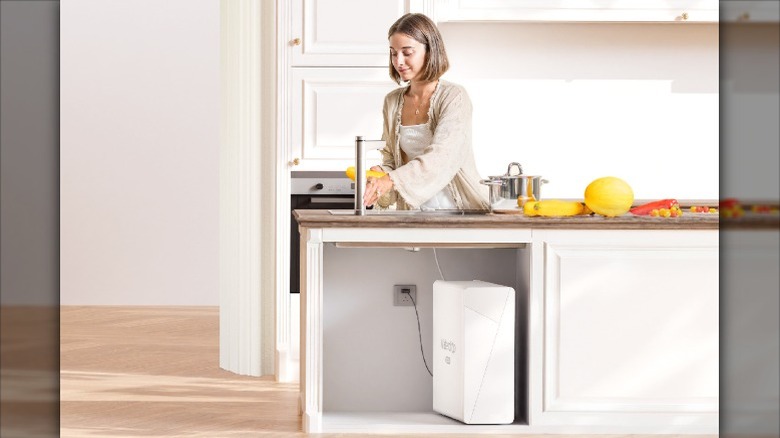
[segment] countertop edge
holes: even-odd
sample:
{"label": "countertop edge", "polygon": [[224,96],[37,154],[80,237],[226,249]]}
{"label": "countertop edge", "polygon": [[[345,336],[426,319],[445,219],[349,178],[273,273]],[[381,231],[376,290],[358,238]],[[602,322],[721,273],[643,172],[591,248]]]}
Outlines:
{"label": "countertop edge", "polygon": [[294,216],[301,227],[310,228],[476,228],[530,229],[637,230],[672,230],[676,229],[707,230],[718,230],[723,222],[717,215],[700,214],[695,216],[689,214],[676,218],[660,218],[632,216],[628,215],[612,218],[597,216],[581,216],[557,218],[528,217],[521,215],[494,214],[457,216],[371,216],[333,215],[323,210],[294,210]]}

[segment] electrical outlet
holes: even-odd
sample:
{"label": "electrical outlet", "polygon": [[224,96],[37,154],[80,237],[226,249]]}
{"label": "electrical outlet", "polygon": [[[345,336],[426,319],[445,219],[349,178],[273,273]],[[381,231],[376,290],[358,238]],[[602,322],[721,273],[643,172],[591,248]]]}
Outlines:
{"label": "electrical outlet", "polygon": [[393,296],[393,306],[413,306],[412,298],[416,304],[417,301],[416,285],[394,285]]}

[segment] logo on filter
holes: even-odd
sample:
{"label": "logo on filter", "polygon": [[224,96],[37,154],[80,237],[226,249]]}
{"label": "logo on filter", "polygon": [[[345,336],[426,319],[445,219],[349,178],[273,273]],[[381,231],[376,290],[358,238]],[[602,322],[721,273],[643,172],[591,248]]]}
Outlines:
{"label": "logo on filter", "polygon": [[455,353],[456,349],[456,345],[453,341],[449,341],[444,339],[441,339],[441,348],[448,351],[453,354]]}

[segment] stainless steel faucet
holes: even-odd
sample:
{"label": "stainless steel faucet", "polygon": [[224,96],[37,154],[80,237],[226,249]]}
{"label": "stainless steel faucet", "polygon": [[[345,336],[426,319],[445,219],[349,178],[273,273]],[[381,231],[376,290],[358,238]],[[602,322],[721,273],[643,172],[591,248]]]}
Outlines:
{"label": "stainless steel faucet", "polygon": [[356,152],[355,199],[354,203],[355,207],[355,215],[360,215],[362,216],[366,214],[366,208],[363,202],[363,198],[365,187],[366,172],[365,165],[365,153],[366,143],[379,144],[378,146],[369,146],[374,149],[381,149],[385,144],[385,140],[364,140],[362,136],[355,136],[355,142]]}

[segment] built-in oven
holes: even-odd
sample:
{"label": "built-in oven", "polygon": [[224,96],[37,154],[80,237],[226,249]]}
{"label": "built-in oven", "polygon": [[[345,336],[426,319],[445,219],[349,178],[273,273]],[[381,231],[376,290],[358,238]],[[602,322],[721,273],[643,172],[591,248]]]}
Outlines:
{"label": "built-in oven", "polygon": [[354,209],[354,182],[347,178],[345,173],[340,171],[292,171],[291,176],[291,211],[290,254],[290,293],[300,293],[300,237],[297,222],[291,212],[296,209],[322,209],[326,210],[347,209]]}

